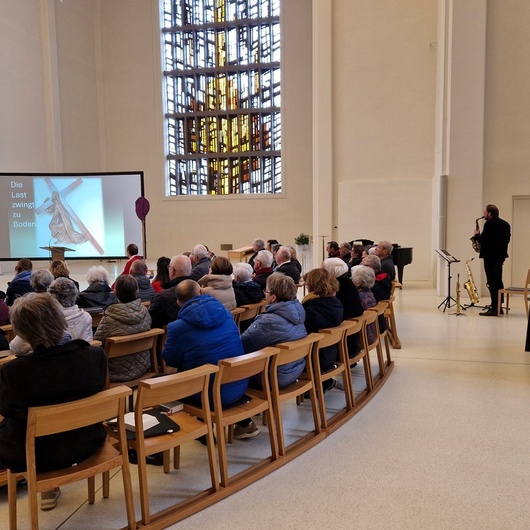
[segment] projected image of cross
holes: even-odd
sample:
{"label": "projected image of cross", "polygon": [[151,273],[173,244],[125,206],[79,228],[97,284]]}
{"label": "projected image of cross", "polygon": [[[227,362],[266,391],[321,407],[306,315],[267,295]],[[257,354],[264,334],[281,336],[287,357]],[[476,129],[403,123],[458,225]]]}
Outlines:
{"label": "projected image of cross", "polygon": [[[47,197],[43,203],[35,210],[37,215],[46,212],[53,214],[49,226],[52,237],[56,239],[55,243],[61,242],[71,244],[79,244],[87,241],[90,241],[100,254],[104,254],[104,251],[92,234],[82,222],[72,208],[65,199],[68,194],[82,184],[82,179],[78,178],[62,190],[58,189],[49,177],[45,177],[45,181],[52,194],[52,198]],[[77,225],[81,232],[77,232],[73,227],[72,220]]]}

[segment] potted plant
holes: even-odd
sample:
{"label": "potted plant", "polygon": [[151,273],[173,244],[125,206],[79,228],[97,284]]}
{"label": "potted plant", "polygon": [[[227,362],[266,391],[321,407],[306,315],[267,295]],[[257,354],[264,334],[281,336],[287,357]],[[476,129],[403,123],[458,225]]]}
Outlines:
{"label": "potted plant", "polygon": [[295,245],[302,247],[305,246],[306,248],[310,245],[312,241],[312,237],[307,234],[303,233],[301,233],[296,237],[294,239]]}
{"label": "potted plant", "polygon": [[311,245],[312,241],[312,237],[305,233],[301,233],[296,237],[294,238],[298,259],[302,265],[303,273],[311,270],[312,266]]}

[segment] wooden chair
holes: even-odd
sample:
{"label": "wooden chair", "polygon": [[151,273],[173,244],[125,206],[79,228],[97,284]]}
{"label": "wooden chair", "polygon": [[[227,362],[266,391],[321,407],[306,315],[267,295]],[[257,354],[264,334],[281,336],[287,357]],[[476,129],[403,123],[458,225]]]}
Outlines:
{"label": "wooden chair", "polygon": [[[367,352],[368,360],[369,358],[369,352],[375,349],[377,354],[379,372],[376,377],[373,376],[373,372],[371,369],[372,377],[372,385],[382,379],[384,372],[384,365],[382,348],[378,330],[377,321],[378,316],[377,311],[367,309],[357,320],[364,320],[361,335],[361,348]],[[368,334],[368,326],[374,325],[374,331],[375,337],[373,342],[369,343]]]}
{"label": "wooden chair", "polygon": [[245,310],[244,312],[240,314],[239,323],[250,320],[254,319],[257,315],[263,312],[267,304],[265,299],[260,302],[239,306]]}
{"label": "wooden chair", "polygon": [[[282,420],[281,405],[285,402],[303,395],[307,392],[310,393],[313,418],[316,433],[321,432],[320,414],[316,397],[316,388],[313,370],[312,355],[313,349],[318,346],[318,341],[325,335],[318,333],[313,333],[302,339],[276,344],[275,347],[279,349],[279,353],[273,357],[270,368],[270,374],[271,396],[278,440],[278,447],[279,455],[284,456],[288,451],[290,447],[294,447],[298,442],[286,448]],[[304,379],[300,379],[280,390],[278,382],[278,367],[304,358],[306,362],[306,371]],[[248,389],[249,394],[264,397],[263,391]]]}
{"label": "wooden chair", "polygon": [[[362,360],[365,375],[366,387],[364,391],[359,396],[359,403],[363,401],[373,388],[372,375],[368,350],[361,348],[357,354],[350,357],[348,353],[348,367],[351,375],[351,367]],[[362,337],[363,328],[366,324],[366,319],[361,316],[355,319],[348,319],[355,324],[347,329],[345,339],[347,349],[347,341],[349,336],[359,333]],[[351,387],[353,404],[356,405],[356,403],[353,380],[352,378]]]}
{"label": "wooden chair", "polygon": [[389,334],[390,343],[394,349],[401,349],[401,343],[398,335],[394,309],[393,303],[395,298],[392,294],[388,301],[388,306],[385,312],[385,317],[387,326],[387,330]]}
{"label": "wooden chair", "polygon": [[386,367],[391,365],[390,344],[389,332],[387,326],[382,332],[380,325],[381,319],[385,319],[386,324],[385,313],[386,309],[387,310],[389,303],[388,301],[379,301],[377,305],[369,310],[377,312],[378,318],[376,321],[377,333],[379,337],[381,344],[381,350],[383,343],[385,347],[386,359],[386,365],[384,362],[382,363],[383,369],[382,373],[384,374]]}
{"label": "wooden chair", "polygon": [[0,329],[3,330],[6,335],[7,340],[10,342],[14,339],[15,335],[15,333],[11,324],[8,324],[0,326]]}
{"label": "wooden chair", "polygon": [[[345,338],[347,330],[355,325],[352,321],[345,321],[340,325],[333,328],[325,328],[318,331],[323,335],[318,344],[318,347],[313,349],[313,366],[317,397],[320,411],[321,425],[323,429],[327,429],[328,425],[323,386],[324,381],[334,378],[341,374],[343,375],[345,390],[344,390],[346,405],[345,411],[349,411],[353,408],[353,404],[351,384],[351,379],[349,371],[348,356]],[[319,350],[332,345],[338,345],[339,361],[336,361],[334,367],[324,373],[321,372],[320,365]]]}
{"label": "wooden chair", "polygon": [[[271,449],[271,459],[276,460],[278,456],[277,438],[270,390],[269,375],[269,367],[271,358],[279,352],[278,348],[268,347],[258,351],[219,361],[219,370],[214,379],[213,391],[214,403],[211,411],[212,421],[216,424],[217,443],[221,478],[220,483],[224,488],[239,477],[244,477],[255,472],[257,468],[261,467],[262,462],[258,463],[234,477],[229,477],[226,444],[225,428],[265,411],[268,413],[268,426]],[[260,375],[262,379],[264,394],[263,398],[253,395],[248,402],[227,407],[223,409],[221,399],[221,385],[250,377],[254,375]],[[202,418],[203,413],[201,408],[185,404],[183,409],[188,413]]]}
{"label": "wooden chair", "polygon": [[238,328],[239,328],[240,324],[240,322],[241,314],[245,312],[247,310],[243,307],[236,307],[230,311]]}
{"label": "wooden chair", "polygon": [[530,295],[530,268],[527,273],[526,281],[524,287],[510,287],[498,290],[498,297],[497,316],[499,316],[502,308],[501,299],[502,301],[502,295],[506,295],[506,303],[504,309],[507,316],[509,313],[509,305],[510,295],[522,295],[524,300],[525,306],[526,316],[528,320],[529,314],[529,301],[528,299]]}
{"label": "wooden chair", "polygon": [[[8,472],[9,529],[15,530],[17,526],[16,498],[17,476],[25,476],[28,486],[29,513],[31,528],[35,530],[39,528],[37,493],[88,478],[88,503],[93,504],[95,500],[95,475],[103,474],[103,497],[109,497],[109,471],[117,467],[121,467],[123,480],[127,518],[129,530],[136,528],[133,498],[124,421],[125,401],[132,391],[123,385],[80,400],[60,404],[29,408],[26,438],[27,471],[20,473]],[[36,471],[35,442],[38,437],[69,431],[110,419],[116,417],[118,422],[117,435],[118,443],[116,448],[108,441],[94,454],[79,464],[55,471],[40,473]]]}
{"label": "wooden chair", "polygon": [[109,378],[109,374],[107,371],[107,387],[111,387],[123,384],[133,389],[137,387],[140,380],[149,378],[156,374],[160,373],[157,357],[157,343],[158,337],[164,334],[164,330],[160,328],[154,328],[144,332],[134,334],[119,336],[108,337],[105,339],[104,348],[109,359],[130,355],[144,351],[149,350],[151,357],[151,370],[137,379],[125,382],[110,383]]}
{"label": "wooden chair", "polygon": [[[148,525],[152,521],[150,513],[146,456],[161,452],[164,452],[164,472],[169,473],[169,464],[170,448],[174,449],[173,467],[178,470],[180,462],[180,446],[203,436],[206,436],[211,482],[211,492],[219,490],[219,485],[215,447],[208,394],[210,375],[220,371],[216,365],[206,364],[195,369],[139,382],[135,410],[136,440],[129,440],[127,444],[137,452],[142,520],[143,525]],[[183,411],[172,414],[170,418],[178,424],[180,429],[174,432],[146,438],[144,436],[142,417],[143,412],[164,403],[192,396],[201,392],[202,410],[201,416],[205,421],[200,421]]]}

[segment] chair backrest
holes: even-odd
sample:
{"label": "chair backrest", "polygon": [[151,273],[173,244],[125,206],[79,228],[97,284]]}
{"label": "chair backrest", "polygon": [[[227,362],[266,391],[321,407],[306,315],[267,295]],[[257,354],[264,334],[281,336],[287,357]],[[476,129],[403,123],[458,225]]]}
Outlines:
{"label": "chair backrest", "polygon": [[354,324],[350,326],[349,326],[346,331],[346,338],[350,336],[361,332],[362,330],[363,325],[363,321],[361,317],[358,317],[354,318],[348,319],[348,322],[352,322]]}
{"label": "chair backrest", "polygon": [[267,304],[265,299],[260,302],[239,306],[246,310],[240,315],[240,322],[248,320],[253,319],[262,312]]}
{"label": "chair backrest", "polygon": [[332,328],[328,328],[320,329],[319,333],[323,334],[323,337],[319,340],[318,348],[321,349],[332,345],[339,344],[339,345],[344,338],[348,329],[354,326],[356,324],[352,321],[343,321],[340,325]]}
{"label": "chair backrest", "polygon": [[388,307],[389,305],[389,301],[387,300],[382,300],[384,301],[379,301],[374,307],[367,309],[370,311],[374,311],[376,312],[378,316],[384,315],[385,311]]}
{"label": "chair backrest", "polygon": [[234,319],[235,323],[239,326],[241,315],[241,314],[245,313],[246,309],[243,307],[236,307],[230,311]]}
{"label": "chair backrest", "polygon": [[526,281],[525,285],[525,289],[528,290],[530,290],[530,268],[527,273]]}
{"label": "chair backrest", "polygon": [[271,365],[271,372],[274,372],[277,367],[296,361],[305,357],[308,361],[314,347],[318,345],[319,341],[325,336],[321,333],[311,333],[304,338],[277,344],[274,346],[280,350],[278,354],[273,359]]}
{"label": "chair backrest", "polygon": [[377,311],[368,309],[363,312],[363,314],[355,319],[362,323],[361,342],[365,341],[365,346],[369,349],[373,349],[378,343],[379,336],[377,336],[373,343],[369,343],[368,340],[367,328],[370,324],[375,326],[378,316]]}
{"label": "chair backrest", "polygon": [[132,392],[131,388],[121,385],[111,389],[105,390],[83,399],[59,404],[29,408],[26,439],[26,450],[34,445],[34,438],[47,435],[69,431],[101,422],[113,418],[119,417],[125,411],[125,400]]}
{"label": "chair backrest", "polygon": [[219,371],[217,366],[210,364],[205,364],[193,369],[173,374],[140,381],[138,387],[138,393],[136,403],[136,411],[141,410],[145,408],[176,400],[181,400],[186,397],[202,392],[204,397],[203,402],[208,399],[208,388],[210,375]]}
{"label": "chair backrest", "polygon": [[279,352],[279,349],[275,347],[267,347],[262,350],[227,359],[223,359],[218,362],[219,372],[214,381],[214,395],[220,390],[220,385],[241,380],[262,373],[266,373],[268,368],[271,357]]}
{"label": "chair backrest", "polygon": [[156,348],[157,337],[164,334],[164,330],[160,328],[154,328],[147,331],[134,334],[119,336],[107,337],[105,340],[105,350],[109,358],[125,356],[147,350],[155,350]]}

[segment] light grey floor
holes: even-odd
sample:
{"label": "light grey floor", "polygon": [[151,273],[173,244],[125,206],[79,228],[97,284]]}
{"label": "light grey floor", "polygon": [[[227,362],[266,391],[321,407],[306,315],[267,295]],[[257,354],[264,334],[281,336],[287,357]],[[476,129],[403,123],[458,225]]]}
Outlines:
{"label": "light grey floor", "polygon": [[[523,529],[530,528],[530,504],[527,499],[530,488],[530,425],[527,408],[530,398],[530,355],[524,352],[526,321],[521,297],[512,299],[513,313],[508,317],[480,318],[478,308],[469,309],[466,316],[454,316],[454,306],[444,313],[436,308],[441,300],[429,284],[410,282],[396,296],[397,323],[403,349],[392,351],[396,366],[387,383],[371,403],[342,428],[305,454],[256,483],[196,515],[172,526],[181,530],[202,528],[229,529],[240,527],[298,529],[334,528],[405,529]],[[84,529],[113,529],[125,526],[119,474],[113,479],[110,499],[97,498],[95,505],[86,505],[85,483],[65,487],[56,510],[40,514],[41,528]],[[188,494],[207,484],[204,447],[195,442],[184,450],[182,469],[164,476],[160,468],[149,468],[153,507],[157,510],[174,502],[175,496]],[[233,471],[267,454],[267,439],[265,431],[254,440],[236,442],[230,448]],[[285,409],[290,439],[309,426],[309,410],[292,405]],[[0,491],[0,528],[7,528],[6,491]],[[21,528],[27,528],[25,493],[23,489],[19,502]],[[344,395],[335,390],[325,395],[339,406]],[[355,383],[362,381],[362,374],[356,373]],[[136,466],[131,466],[135,482]]]}

